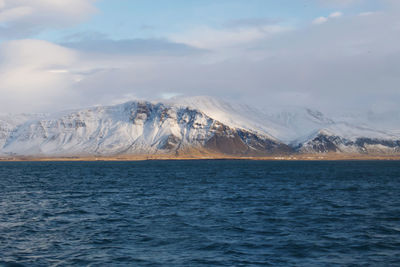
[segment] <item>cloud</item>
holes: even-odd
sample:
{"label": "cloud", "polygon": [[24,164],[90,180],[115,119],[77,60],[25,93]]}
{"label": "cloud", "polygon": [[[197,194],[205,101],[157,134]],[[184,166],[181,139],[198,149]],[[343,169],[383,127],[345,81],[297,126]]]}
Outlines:
{"label": "cloud", "polygon": [[[147,65],[147,69],[136,69],[137,76],[125,84],[121,83],[119,87],[130,87],[139,96],[143,97],[160,94],[172,88],[174,92],[186,95],[213,95],[238,99],[259,105],[288,104],[304,105],[332,112],[338,112],[349,109],[366,110],[383,103],[400,101],[400,96],[397,86],[400,82],[400,48],[396,45],[400,40],[396,26],[397,13],[386,12],[364,17],[354,16],[346,16],[335,22],[322,24],[318,27],[310,26],[272,34],[262,34],[252,28],[243,35],[241,31],[212,29],[215,35],[200,34],[190,38],[185,34],[187,44],[205,46],[212,52],[189,60],[177,60]],[[117,81],[125,75],[120,72],[114,74]],[[209,61],[204,58],[220,59]],[[246,35],[254,31],[258,34]],[[332,14],[331,19],[339,16]],[[228,34],[229,39],[223,34]],[[231,51],[227,55],[226,50]],[[181,41],[185,43],[184,37]]]}
{"label": "cloud", "polygon": [[122,54],[137,55],[167,55],[182,56],[192,54],[208,52],[204,50],[185,44],[168,41],[167,39],[132,39],[114,40],[106,38],[87,38],[83,39],[62,43],[63,46],[90,53]]}
{"label": "cloud", "polygon": [[169,37],[172,41],[185,44],[202,49],[223,49],[231,47],[235,47],[246,44],[289,30],[288,27],[277,25],[259,25],[251,27],[247,26],[245,28],[243,23],[240,24],[243,26],[229,29],[217,29],[209,27],[201,27],[179,34],[174,34]]}
{"label": "cloud", "polygon": [[180,96],[183,94],[171,92],[166,92],[168,93],[161,93],[161,98],[164,99],[168,99],[166,100],[176,97]]}
{"label": "cloud", "polygon": [[261,27],[261,28],[268,25],[276,25],[279,21],[275,19],[267,18],[247,18],[245,19],[238,19],[227,21],[224,25],[225,27],[230,28],[242,28],[257,27]]}
{"label": "cloud", "polygon": [[317,18],[313,20],[313,24],[322,24],[327,22],[331,19],[333,19],[338,18],[343,16],[343,13],[341,12],[334,12],[329,15],[330,16],[324,17],[322,16]]}
{"label": "cloud", "polygon": [[374,14],[377,12],[362,12],[357,15],[361,16],[369,16]]}
{"label": "cloud", "polygon": [[17,38],[31,36],[44,30],[70,26],[83,21],[88,18],[88,16],[96,12],[96,8],[94,6],[95,0],[0,0],[0,38]]}
{"label": "cloud", "polygon": [[315,24],[320,24],[324,23],[328,21],[328,18],[324,17],[319,17],[313,20],[314,25]]}
{"label": "cloud", "polygon": [[360,5],[368,1],[369,0],[316,0],[318,1],[320,5],[328,7],[348,7],[356,5]]}
{"label": "cloud", "polygon": [[[132,85],[145,79],[145,83],[153,79],[152,72],[157,65],[168,68],[170,63],[177,64],[191,59],[199,52],[184,45],[175,44],[167,41],[148,40],[132,41],[134,47],[126,47],[126,42],[131,46],[131,41],[111,41],[111,47],[80,47],[77,42],[74,48],[45,41],[30,39],[3,42],[0,46],[0,96],[0,112],[42,112],[98,104],[114,103],[129,96],[136,95],[132,90]],[[140,86],[144,91],[137,94],[143,96],[145,92],[151,92],[147,86]],[[155,93],[160,96],[164,91]],[[171,93],[167,87],[165,93]],[[176,59],[178,54],[183,59]],[[117,52],[113,49],[123,49]],[[139,51],[135,51],[135,44]],[[183,53],[189,53],[186,57]],[[190,55],[190,59],[185,58]]]}
{"label": "cloud", "polygon": [[119,60],[118,58],[96,57],[92,57],[79,51],[45,41],[30,39],[3,42],[0,46],[0,95],[2,95],[0,102],[1,112],[42,112],[53,110],[67,109],[86,105],[91,102],[88,98],[94,91],[89,91],[80,85],[87,79],[103,75],[129,65],[129,60]]}
{"label": "cloud", "polygon": [[[400,96],[398,88],[400,81],[400,41],[398,17],[399,9],[387,6],[385,10],[364,16],[354,15],[343,16],[332,23],[323,23],[317,26],[308,24],[302,27],[290,29],[274,24],[240,22],[234,27],[199,27],[161,39],[110,40],[100,34],[71,36],[63,45],[35,40],[7,41],[0,46],[0,112],[43,111],[118,102],[132,97],[149,99],[167,97],[171,94],[216,96],[250,103],[257,106],[286,105],[302,105],[330,112],[340,112],[350,109],[360,110],[377,109],[384,107],[398,107]],[[340,14],[331,13],[327,21],[337,18]],[[164,51],[157,54],[151,51]]]}
{"label": "cloud", "polygon": [[61,70],[77,61],[78,57],[75,52],[44,41],[32,40],[22,40],[3,43],[0,48],[0,55],[1,59],[0,68],[0,92],[2,96],[0,99],[0,104],[3,110],[12,111],[24,107],[25,111],[30,109],[34,110],[41,105],[45,107],[53,106],[52,100],[59,97],[67,90],[73,81],[69,75],[65,76]]}
{"label": "cloud", "polygon": [[342,12],[334,12],[330,14],[329,17],[330,18],[338,18],[344,15],[343,14]]}

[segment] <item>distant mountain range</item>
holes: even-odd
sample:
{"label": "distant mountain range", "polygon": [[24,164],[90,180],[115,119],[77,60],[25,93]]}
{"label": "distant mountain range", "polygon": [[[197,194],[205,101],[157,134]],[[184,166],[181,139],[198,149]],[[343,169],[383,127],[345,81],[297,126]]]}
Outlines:
{"label": "distant mountain range", "polygon": [[331,153],[346,154],[400,155],[400,129],[378,129],[359,120],[355,116],[339,119],[329,118],[320,112],[305,108],[290,108],[259,110],[243,104],[231,103],[208,97],[194,97],[190,98],[178,98],[161,102],[134,101],[112,106],[102,106],[52,114],[34,114],[0,115],[0,156],[7,157],[22,156],[43,157],[140,155],[205,155],[256,156]]}

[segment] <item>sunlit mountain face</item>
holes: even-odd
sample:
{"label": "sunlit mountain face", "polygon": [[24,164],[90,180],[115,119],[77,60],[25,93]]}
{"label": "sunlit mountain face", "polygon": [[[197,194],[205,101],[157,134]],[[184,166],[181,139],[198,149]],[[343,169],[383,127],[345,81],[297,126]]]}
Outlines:
{"label": "sunlit mountain face", "polygon": [[260,110],[244,104],[224,101],[209,97],[193,97],[189,98],[175,98],[162,102],[132,101],[112,106],[100,106],[51,114],[2,115],[0,122],[1,154],[5,156],[78,156],[149,155],[159,154],[168,155],[210,155],[253,156],[282,155],[308,153],[336,153],[396,155],[400,152],[400,136],[394,131],[377,129],[362,122],[356,123],[354,119],[337,121],[318,111],[305,108],[291,107]]}

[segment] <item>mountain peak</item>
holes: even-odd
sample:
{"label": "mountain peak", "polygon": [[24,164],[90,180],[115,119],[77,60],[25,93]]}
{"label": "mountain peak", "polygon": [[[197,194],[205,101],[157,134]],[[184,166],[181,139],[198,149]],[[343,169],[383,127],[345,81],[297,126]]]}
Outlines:
{"label": "mountain peak", "polygon": [[296,153],[324,153],[328,152],[345,153],[366,153],[371,152],[397,153],[400,149],[399,135],[394,132],[387,132],[343,121],[338,122],[313,109],[294,107],[280,109],[268,107],[260,109],[240,103],[230,102],[205,96],[198,97],[179,97],[164,101],[154,101],[136,100],[116,105],[95,107],[44,115],[14,115],[0,116],[0,155],[39,155],[43,156],[78,155],[162,154],[196,153],[202,155],[210,154],[247,155],[262,155]]}

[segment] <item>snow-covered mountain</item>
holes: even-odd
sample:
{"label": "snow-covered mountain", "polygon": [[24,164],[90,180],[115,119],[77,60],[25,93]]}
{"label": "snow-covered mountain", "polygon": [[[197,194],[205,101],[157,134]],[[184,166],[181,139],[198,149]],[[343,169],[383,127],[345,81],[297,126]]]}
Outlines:
{"label": "snow-covered mountain", "polygon": [[274,153],[290,153],[290,147],[268,136],[257,133],[249,129],[230,127],[196,109],[177,105],[137,101],[118,105],[85,109],[58,116],[50,116],[36,120],[30,120],[17,126],[8,132],[1,150],[1,154],[8,155],[42,156],[101,155],[136,154],[174,154],[197,153],[221,153],[233,155],[262,155]]}
{"label": "snow-covered mountain", "polygon": [[45,115],[37,114],[20,114],[16,115],[8,114],[0,114],[0,151],[11,134],[16,130],[18,126],[30,120],[38,119],[39,118],[44,116]]}
{"label": "snow-covered mountain", "polygon": [[193,97],[189,98],[177,98],[160,102],[137,101],[111,106],[102,106],[74,111],[43,115],[0,115],[0,156],[45,156],[134,155],[160,154],[177,155],[194,154],[198,155],[221,154],[248,156],[257,156],[296,153],[326,153],[324,152],[391,154],[400,153],[400,136],[398,132],[377,130],[364,124],[357,125],[353,122],[339,121],[325,116],[320,112],[305,108],[265,109],[261,110],[239,103],[232,103],[207,97]]}
{"label": "snow-covered mountain", "polygon": [[[395,130],[400,128],[399,114],[391,114],[390,120],[373,120],[369,118],[378,116],[369,114],[365,115],[360,114],[343,116],[336,118],[331,118],[316,110],[302,107],[266,107],[262,110],[239,103],[236,104],[218,100],[208,97],[193,97],[191,98],[180,98],[174,99],[170,102],[193,107],[207,114],[232,127],[249,129],[260,134],[270,136],[275,140],[288,144],[296,153],[324,153],[328,152],[347,153],[396,154],[400,152],[400,130]],[[381,127],[385,121],[386,127]],[[395,128],[387,127],[391,125]]]}

